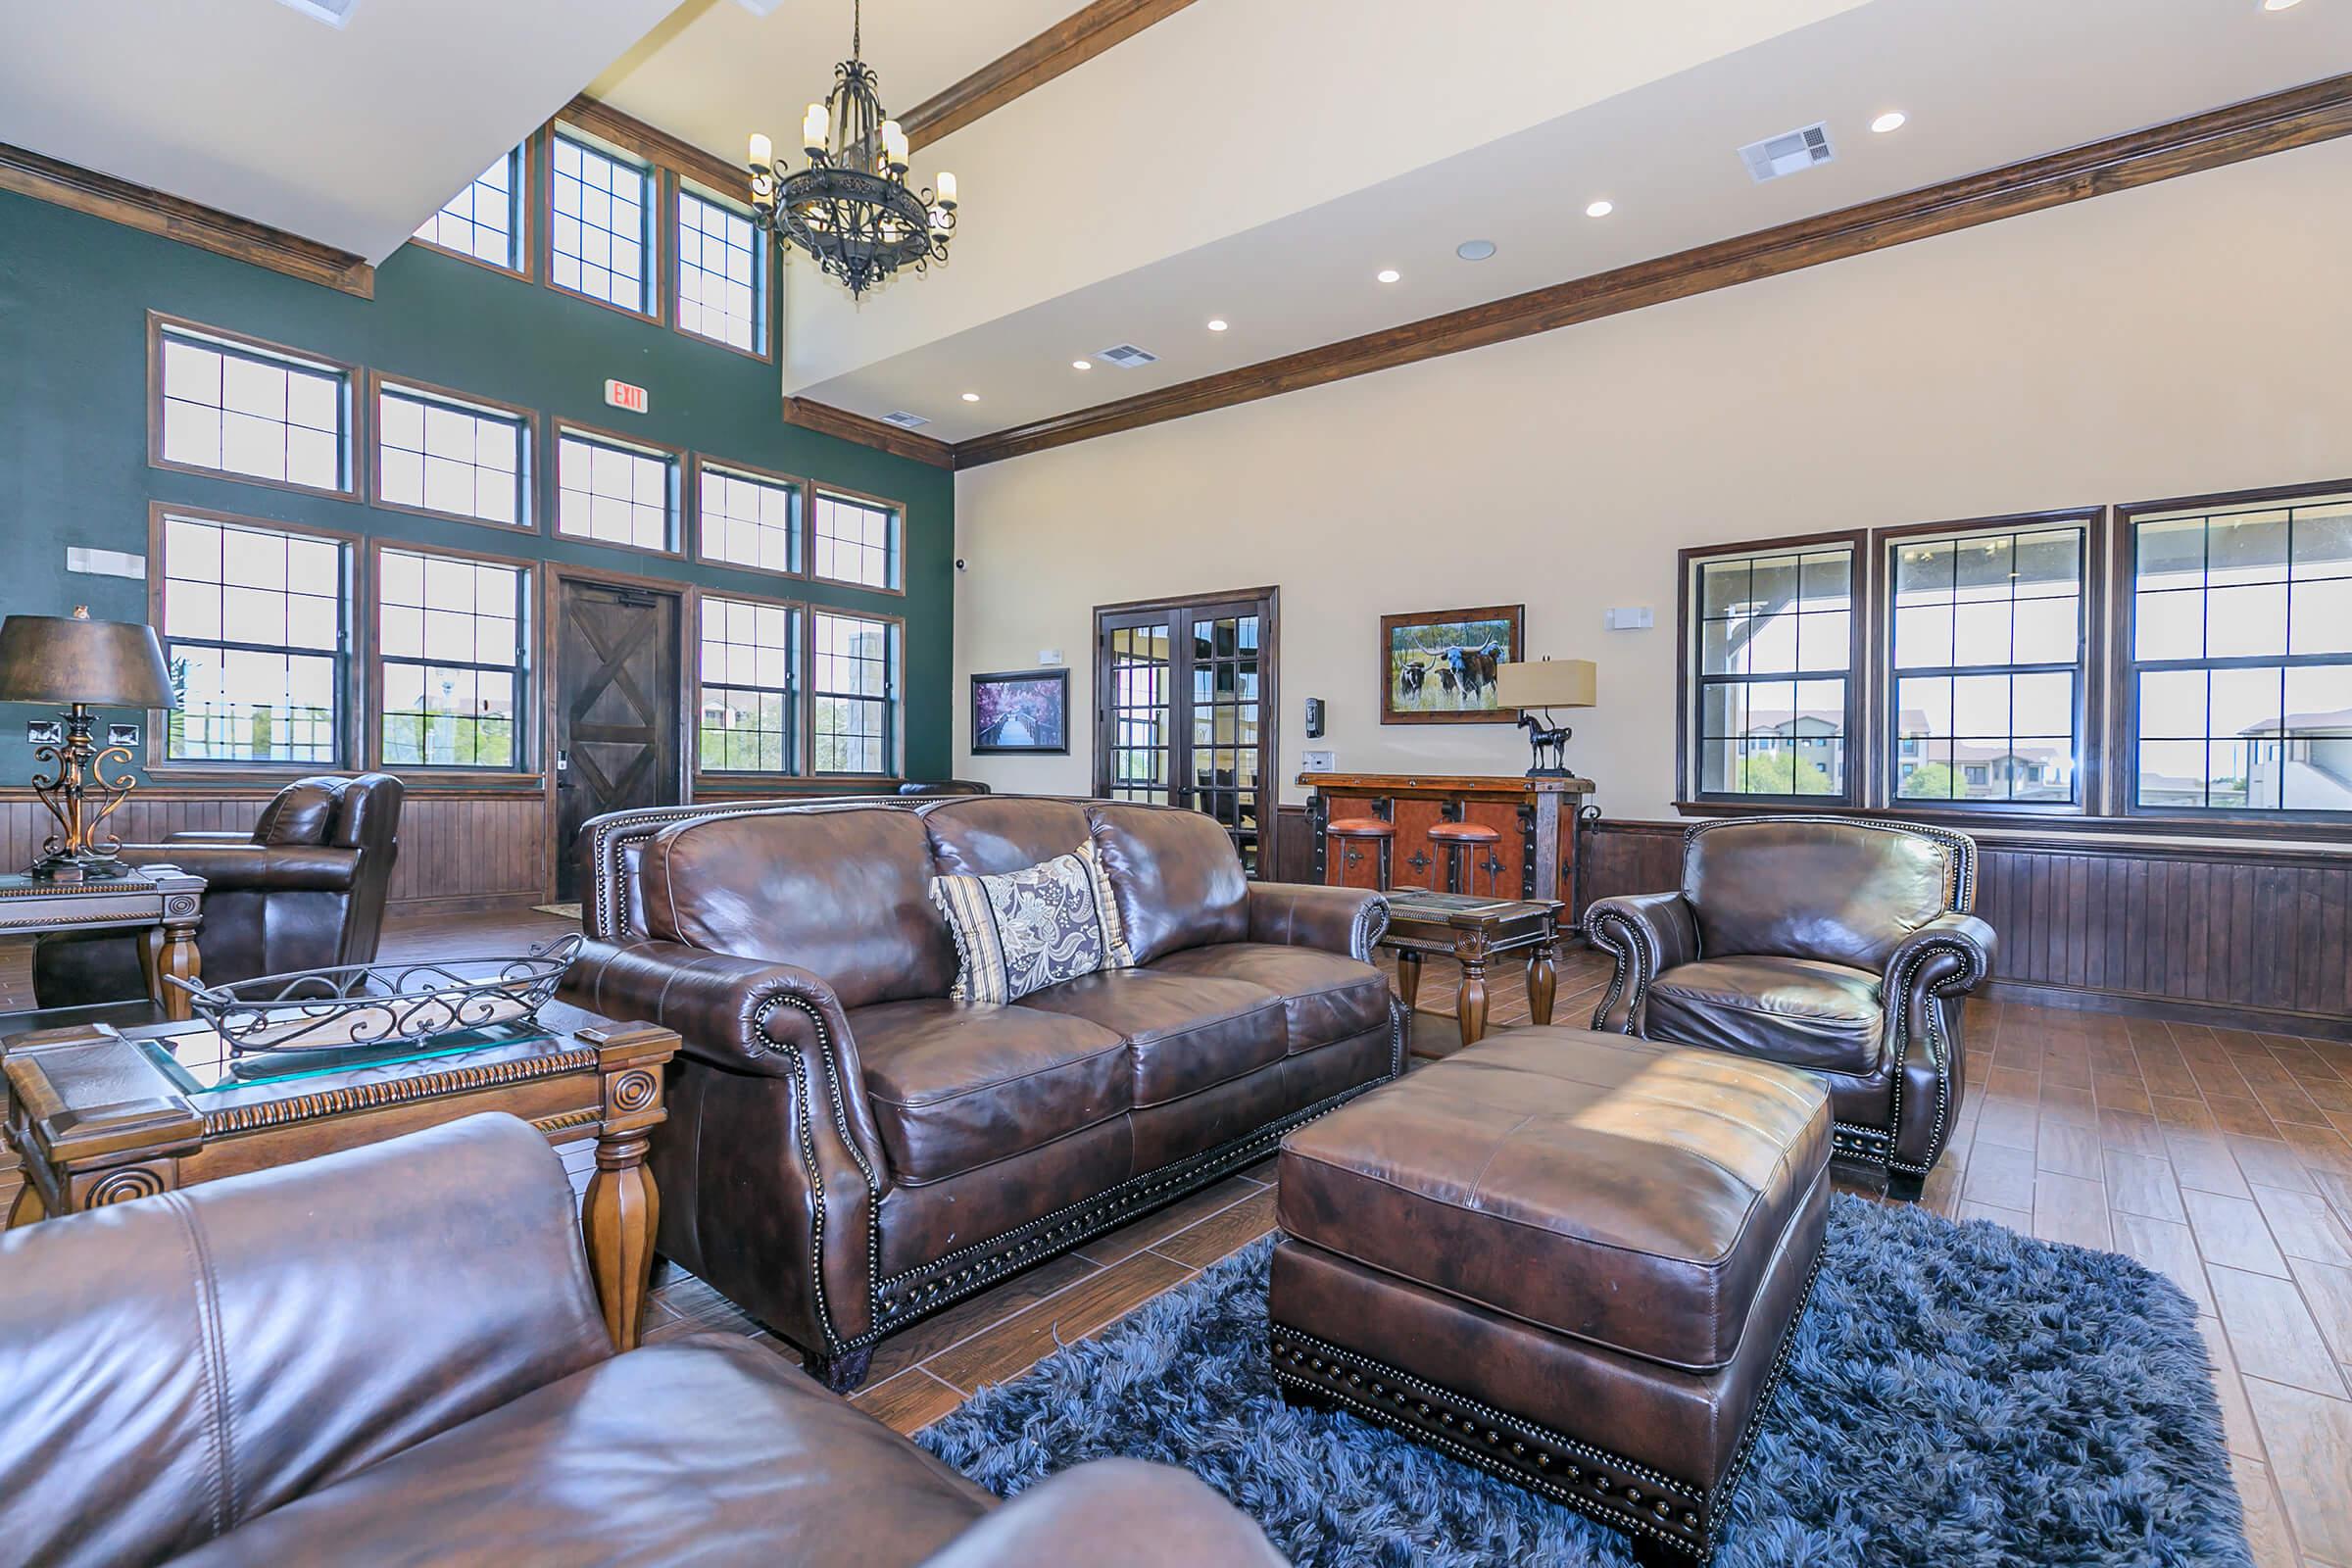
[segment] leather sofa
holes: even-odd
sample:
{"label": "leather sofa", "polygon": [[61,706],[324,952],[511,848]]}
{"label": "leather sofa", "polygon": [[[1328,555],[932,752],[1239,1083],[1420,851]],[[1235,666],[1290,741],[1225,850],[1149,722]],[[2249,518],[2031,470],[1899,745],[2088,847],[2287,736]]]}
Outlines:
{"label": "leather sofa", "polygon": [[[397,855],[404,785],[389,773],[323,775],[299,779],[277,792],[251,832],[188,831],[158,845],[123,845],[121,856],[131,864],[172,864],[207,880],[197,936],[204,982],[216,984],[303,969],[371,961],[376,954],[391,871]],[[84,1006],[145,997],[146,985],[135,934],[49,934],[38,938],[34,957],[34,998],[41,1008]]]}
{"label": "leather sofa", "polygon": [[396,1562],[445,1565],[736,1563],[807,1568],[973,1568],[1052,1562],[1280,1565],[1256,1527],[1184,1471],[1115,1459],[1065,1471],[1004,1506],[906,1441],[818,1387],[770,1348],[736,1336],[695,1335],[615,1355],[607,1336],[578,1237],[574,1195],[546,1140],[514,1117],[486,1114],[347,1152],[27,1226],[0,1239],[0,1560],[56,1568]]}
{"label": "leather sofa", "polygon": [[1788,816],[1701,822],[1687,831],[1678,890],[1596,901],[1586,913],[1592,940],[1615,958],[1615,974],[1594,1014],[1593,1029],[1726,1051],[1813,1070],[1831,1089],[1835,1154],[1841,1163],[1884,1170],[1891,1195],[1914,1198],[1944,1149],[1964,1093],[1963,998],[1988,975],[1998,947],[1993,929],[1973,914],[1978,850],[1967,834],[1940,828],[1840,817]]}
{"label": "leather sofa", "polygon": [[[1330,887],[1250,883],[1225,832],[1208,816],[1163,806],[995,795],[803,805],[713,806],[612,813],[584,827],[587,945],[564,981],[564,999],[606,1015],[657,1021],[683,1037],[650,1161],[662,1192],[658,1247],[797,1346],[835,1387],[855,1386],[876,1340],[1002,1278],[1272,1153],[1283,1133],[1401,1070],[1404,1019],[1371,955],[1388,917],[1380,895]],[[1101,852],[1137,967],[1090,975],[999,1006],[950,1001],[957,955],[928,887],[940,872],[1006,873],[1091,840]]]}

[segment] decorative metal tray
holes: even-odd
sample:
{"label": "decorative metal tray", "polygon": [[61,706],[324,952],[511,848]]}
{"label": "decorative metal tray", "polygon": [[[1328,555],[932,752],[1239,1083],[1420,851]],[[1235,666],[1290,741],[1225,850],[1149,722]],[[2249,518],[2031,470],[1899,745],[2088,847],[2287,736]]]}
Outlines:
{"label": "decorative metal tray", "polygon": [[407,1046],[444,1034],[511,1022],[528,1022],[551,998],[585,938],[575,932],[542,945],[521,956],[340,966],[268,976],[209,987],[167,976],[168,982],[187,992],[194,1014],[219,1034],[233,1054],[357,1051],[375,1046]]}

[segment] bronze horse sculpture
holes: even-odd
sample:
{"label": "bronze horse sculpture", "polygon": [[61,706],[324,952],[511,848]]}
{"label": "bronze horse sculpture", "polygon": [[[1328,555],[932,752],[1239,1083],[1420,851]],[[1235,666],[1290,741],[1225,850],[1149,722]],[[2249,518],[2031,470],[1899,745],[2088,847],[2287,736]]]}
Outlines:
{"label": "bronze horse sculpture", "polygon": [[[1545,727],[1530,712],[1522,711],[1516,725],[1529,731],[1533,761],[1530,776],[1564,776],[1569,773],[1565,763],[1565,745],[1573,734],[1570,726]],[[1546,751],[1551,755],[1547,765]]]}

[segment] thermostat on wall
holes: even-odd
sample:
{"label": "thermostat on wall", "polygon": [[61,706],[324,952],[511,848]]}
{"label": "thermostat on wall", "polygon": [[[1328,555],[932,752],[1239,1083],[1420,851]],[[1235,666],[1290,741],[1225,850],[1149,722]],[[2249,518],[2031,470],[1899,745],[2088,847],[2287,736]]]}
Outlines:
{"label": "thermostat on wall", "polygon": [[1606,612],[1606,627],[1611,630],[1647,629],[1653,626],[1653,612],[1647,607],[1612,608]]}

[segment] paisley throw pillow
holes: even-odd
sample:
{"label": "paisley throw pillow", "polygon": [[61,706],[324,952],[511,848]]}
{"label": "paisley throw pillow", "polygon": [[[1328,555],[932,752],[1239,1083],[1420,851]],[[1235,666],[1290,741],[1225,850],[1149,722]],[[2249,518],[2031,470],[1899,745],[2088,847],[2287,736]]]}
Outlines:
{"label": "paisley throw pillow", "polygon": [[1019,871],[999,875],[950,875],[933,878],[930,896],[945,914],[959,952],[959,970],[951,997],[981,1003],[1007,1003],[1045,987],[1102,969],[1132,967],[1133,957],[1122,931],[1106,874],[1091,841],[1072,853],[1058,856]]}

